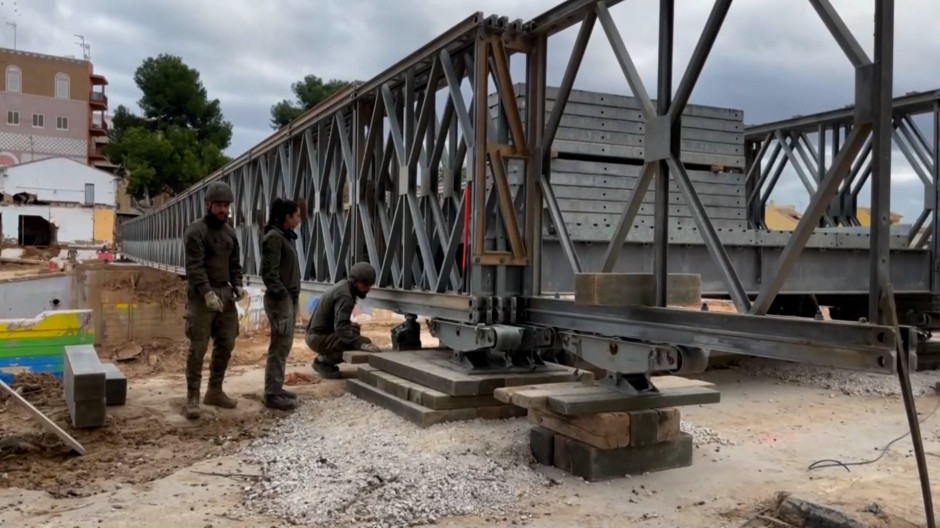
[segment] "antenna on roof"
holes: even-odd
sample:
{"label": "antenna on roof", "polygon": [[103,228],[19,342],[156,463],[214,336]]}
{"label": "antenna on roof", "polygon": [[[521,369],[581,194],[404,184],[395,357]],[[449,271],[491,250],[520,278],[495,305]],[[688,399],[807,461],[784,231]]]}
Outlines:
{"label": "antenna on roof", "polygon": [[85,36],[76,34],[75,36],[79,39],[79,42],[76,42],[82,50],[82,55],[85,60],[90,60],[91,56],[90,51],[90,43],[85,43]]}

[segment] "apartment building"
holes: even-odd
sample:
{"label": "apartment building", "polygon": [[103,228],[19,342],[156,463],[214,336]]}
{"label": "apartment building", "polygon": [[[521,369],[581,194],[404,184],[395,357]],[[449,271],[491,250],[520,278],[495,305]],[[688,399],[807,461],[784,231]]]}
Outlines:
{"label": "apartment building", "polygon": [[114,169],[102,151],[107,138],[108,99],[105,90],[107,78],[94,72],[92,62],[85,60],[0,48],[0,157],[0,166],[7,166],[54,157],[63,157],[105,170]]}

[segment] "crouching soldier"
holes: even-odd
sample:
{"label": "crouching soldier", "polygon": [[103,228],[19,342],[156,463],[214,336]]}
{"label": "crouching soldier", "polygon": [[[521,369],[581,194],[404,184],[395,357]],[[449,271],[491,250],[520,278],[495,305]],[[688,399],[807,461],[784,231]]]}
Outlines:
{"label": "crouching soldier", "polygon": [[207,186],[206,194],[207,214],[187,227],[184,233],[186,292],[185,333],[190,342],[186,367],[187,398],[185,413],[190,420],[200,417],[199,397],[204,359],[211,337],[213,345],[208,384],[203,403],[227,409],[236,408],[237,402],[222,391],[223,381],[239,330],[236,304],[244,295],[239,243],[233,229],[228,223],[230,205],[234,200],[234,194],[229,186],[221,182],[212,182]]}
{"label": "crouching soldier", "polygon": [[361,336],[359,325],[351,322],[351,318],[357,299],[365,298],[377,278],[373,267],[365,262],[358,262],[350,270],[347,279],[340,281],[322,295],[316,308],[309,321],[306,332],[306,343],[317,355],[312,368],[323,377],[329,379],[335,379],[340,377],[338,365],[343,362],[343,352],[349,350],[360,350],[370,352],[378,352],[379,348],[374,345],[369,338]]}

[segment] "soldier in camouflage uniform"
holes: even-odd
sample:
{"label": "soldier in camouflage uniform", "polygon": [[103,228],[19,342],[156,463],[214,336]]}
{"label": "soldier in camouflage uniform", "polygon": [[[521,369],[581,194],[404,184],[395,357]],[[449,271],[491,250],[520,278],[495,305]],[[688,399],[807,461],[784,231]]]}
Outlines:
{"label": "soldier in camouflage uniform", "polygon": [[202,403],[228,409],[236,408],[237,402],[222,391],[223,380],[239,331],[236,302],[244,296],[239,244],[233,229],[228,223],[230,205],[234,200],[234,194],[229,186],[221,182],[211,182],[206,190],[207,214],[187,227],[184,233],[186,284],[186,335],[190,342],[186,368],[187,398],[185,410],[187,418],[196,419],[200,417],[199,397],[203,365],[210,338],[213,342],[208,389]]}
{"label": "soldier in camouflage uniform", "polygon": [[271,329],[271,339],[268,352],[265,374],[264,402],[267,407],[282,410],[290,410],[296,407],[297,397],[295,393],[283,389],[287,359],[293,344],[294,328],[297,315],[301,274],[295,244],[297,236],[294,230],[301,220],[301,210],[294,201],[276,199],[272,204],[262,243],[262,254],[261,275],[266,288],[264,296],[264,307]]}
{"label": "soldier in camouflage uniform", "polygon": [[306,329],[306,343],[317,355],[312,368],[323,377],[329,379],[335,379],[341,377],[337,365],[343,362],[343,352],[347,350],[361,350],[369,352],[380,351],[367,337],[361,336],[359,325],[351,322],[352,313],[357,299],[365,298],[376,279],[376,272],[368,262],[358,262],[350,270],[347,279],[340,281],[322,295]]}

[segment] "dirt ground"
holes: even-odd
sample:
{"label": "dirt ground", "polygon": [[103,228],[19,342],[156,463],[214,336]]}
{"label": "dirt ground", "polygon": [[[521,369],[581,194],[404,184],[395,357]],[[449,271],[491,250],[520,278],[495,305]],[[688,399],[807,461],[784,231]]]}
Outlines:
{"label": "dirt ground", "polygon": [[[107,426],[96,430],[74,430],[70,428],[60,380],[41,376],[19,377],[14,388],[87,447],[85,456],[70,455],[55,436],[45,433],[26,411],[8,397],[0,397],[0,527],[161,527],[167,524],[204,527],[283,526],[282,520],[252,514],[243,507],[243,492],[257,477],[257,467],[246,464],[238,454],[250,441],[270,434],[279,420],[289,419],[290,413],[268,410],[260,403],[268,335],[263,331],[239,337],[225,387],[240,402],[235,410],[204,409],[204,417],[194,423],[183,418],[185,341],[174,335],[99,349],[103,361],[116,361],[129,380],[128,404],[109,408]],[[748,374],[734,367],[708,372],[701,377],[717,384],[723,396],[720,404],[683,408],[683,421],[711,429],[721,441],[697,447],[692,467],[591,484],[551,468],[534,469],[554,478],[555,485],[536,498],[521,499],[526,511],[525,518],[462,518],[441,520],[441,527],[517,525],[544,528],[560,526],[740,527],[759,516],[778,492],[786,491],[849,511],[875,527],[923,526],[923,510],[909,438],[901,439],[876,463],[808,470],[815,460],[863,461],[878,457],[885,444],[908,430],[899,397],[856,396]],[[314,357],[297,334],[288,369],[288,382],[304,402],[333,399],[345,393],[345,381],[318,379],[309,366]],[[918,401],[930,469],[935,479],[940,469],[940,399],[931,393]],[[109,284],[110,288],[141,290],[146,301],[179,299],[179,283],[155,278],[144,284]],[[363,332],[381,347],[391,346],[389,332],[400,320],[363,322]],[[437,344],[425,331],[425,347]],[[343,367],[349,377],[354,375],[354,366]],[[146,292],[161,292],[157,299]]]}
{"label": "dirt ground", "polygon": [[[551,468],[537,469],[557,479],[558,485],[527,505],[528,519],[515,521],[520,525],[536,527],[570,526],[605,527],[631,522],[639,526],[741,526],[760,512],[778,491],[787,491],[850,511],[876,527],[903,527],[923,525],[923,512],[909,438],[898,442],[879,462],[868,465],[807,470],[816,459],[867,460],[878,456],[883,445],[907,430],[899,398],[849,396],[768,379],[742,378],[738,369],[708,371],[703,377],[716,383],[722,392],[721,404],[684,409],[683,420],[709,428],[733,445],[706,445],[697,449],[692,467],[590,485]],[[167,518],[182,526],[280,526],[278,519],[261,518],[242,509],[241,492],[257,469],[243,464],[235,454],[246,441],[268,433],[275,422],[289,414],[265,409],[260,403],[265,337],[241,340],[226,388],[240,400],[237,410],[212,412],[195,424],[181,417],[183,381],[180,371],[131,375],[128,405],[109,408],[109,424],[98,431],[70,431],[89,451],[84,457],[70,456],[9,400],[0,403],[0,526],[164,526]],[[60,424],[68,422],[59,384],[44,384],[35,378],[19,384],[25,396]],[[918,400],[927,452],[940,452],[940,417],[932,413],[940,401],[934,394]],[[305,400],[335,398],[344,392],[344,381],[315,380],[292,387]],[[311,354],[298,338],[288,373],[309,374]],[[445,520],[439,526],[504,526],[502,519],[464,518]],[[940,458],[927,457],[933,476],[940,472]],[[370,334],[386,334],[388,329],[365,329]]]}

